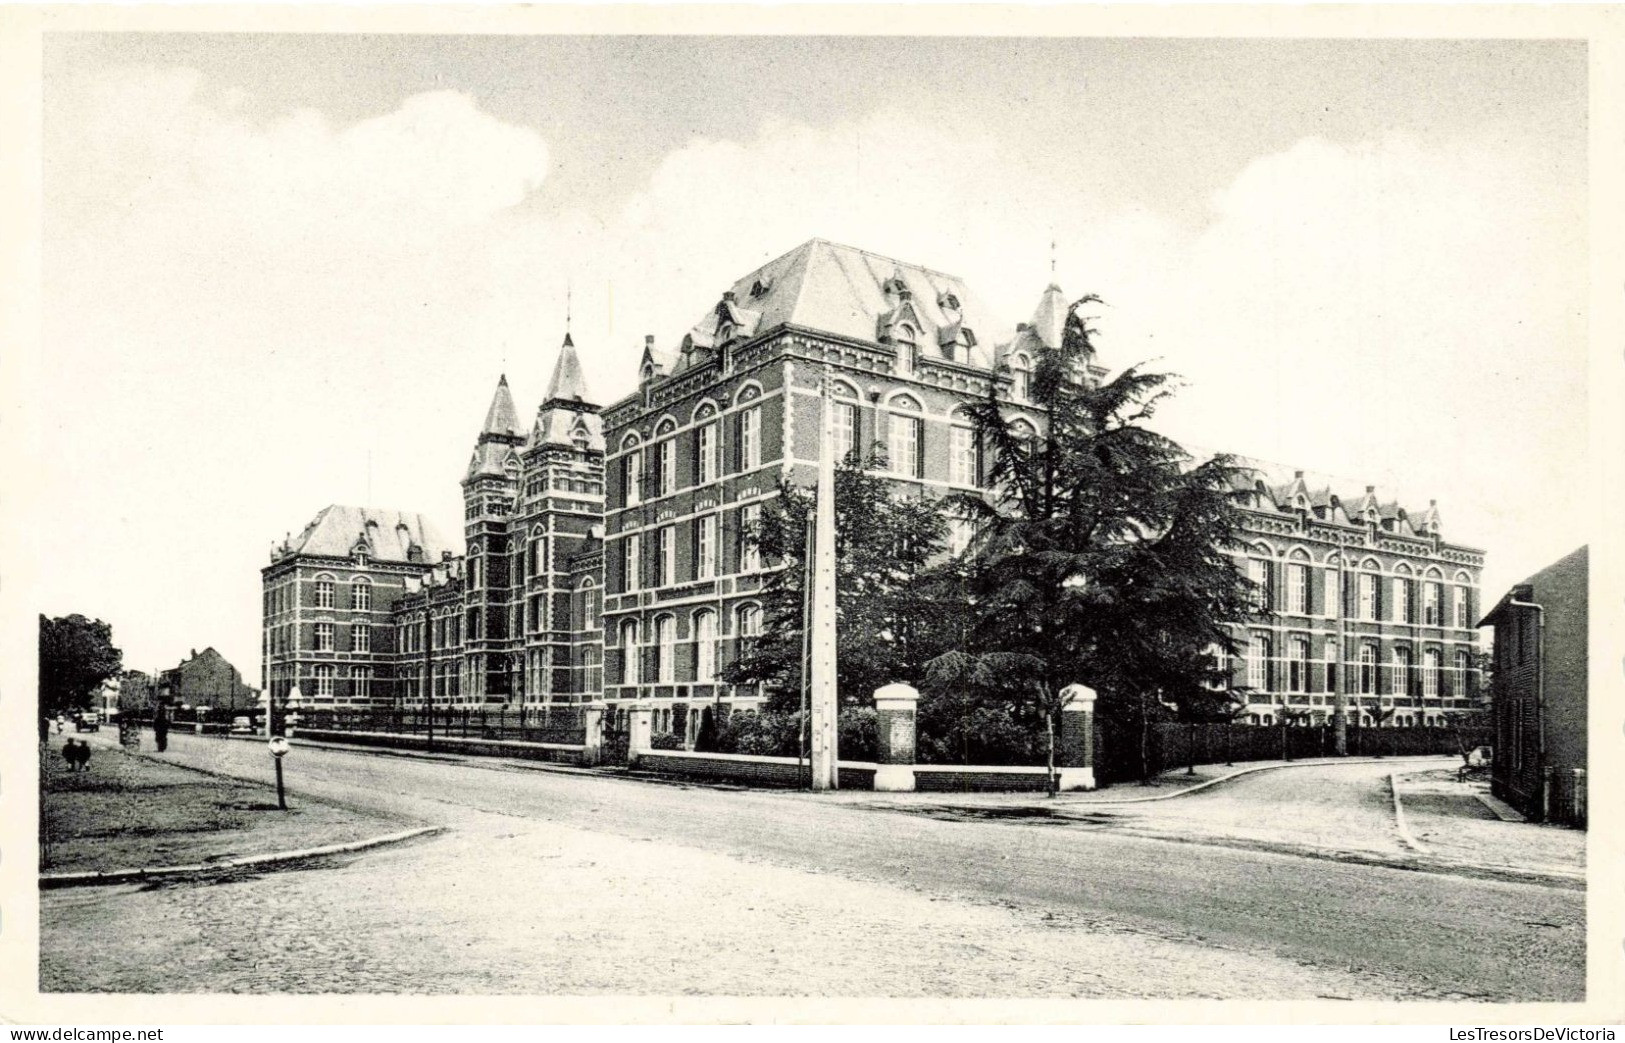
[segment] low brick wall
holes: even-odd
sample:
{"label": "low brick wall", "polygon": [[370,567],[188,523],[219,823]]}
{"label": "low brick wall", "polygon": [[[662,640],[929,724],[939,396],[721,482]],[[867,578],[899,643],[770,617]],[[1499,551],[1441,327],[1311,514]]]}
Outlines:
{"label": "low brick wall", "polygon": [[924,792],[1046,792],[1048,787],[1047,773],[1045,767],[1035,767],[914,765],[916,791]]}
{"label": "low brick wall", "polygon": [[[808,770],[807,766],[793,758],[750,755],[661,750],[639,753],[637,769],[669,775],[732,781],[759,786],[792,788],[804,785]],[[839,766],[839,786],[849,789],[872,789],[875,765],[859,762],[841,762]]]}
{"label": "low brick wall", "polygon": [[[513,740],[494,740],[435,736],[432,745],[434,751],[580,765],[584,748],[580,745],[524,742]],[[425,751],[431,749],[429,741],[422,735],[301,728],[295,728],[294,738],[336,744],[395,749]],[[264,740],[262,735],[239,735],[232,737]]]}

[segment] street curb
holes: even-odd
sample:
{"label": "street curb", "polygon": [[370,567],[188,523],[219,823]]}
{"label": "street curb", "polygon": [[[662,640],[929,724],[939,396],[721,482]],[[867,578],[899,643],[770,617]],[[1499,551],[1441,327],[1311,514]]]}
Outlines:
{"label": "street curb", "polygon": [[46,890],[69,887],[107,885],[208,874],[243,868],[256,868],[303,861],[317,857],[356,852],[402,842],[419,837],[444,831],[446,827],[426,826],[352,842],[233,859],[214,863],[151,867],[133,869],[41,875],[39,879],[39,889]]}
{"label": "street curb", "polygon": [[1507,822],[1523,823],[1528,821],[1527,817],[1493,794],[1480,792],[1473,795],[1502,821]]}
{"label": "street curb", "polygon": [[1427,853],[1427,847],[1411,833],[1404,814],[1397,772],[1390,772],[1388,778],[1396,826],[1401,842],[1410,850],[1420,853]]}
{"label": "street curb", "polygon": [[1269,763],[1240,769],[1232,773],[1169,793],[1143,797],[1124,798],[1117,800],[1078,800],[1065,802],[1064,806],[1080,806],[1133,804],[1167,800],[1188,795],[1248,775],[1264,771],[1297,767],[1320,767],[1347,764],[1392,763],[1440,760],[1449,755],[1438,754],[1380,758],[1372,757],[1325,759]]}

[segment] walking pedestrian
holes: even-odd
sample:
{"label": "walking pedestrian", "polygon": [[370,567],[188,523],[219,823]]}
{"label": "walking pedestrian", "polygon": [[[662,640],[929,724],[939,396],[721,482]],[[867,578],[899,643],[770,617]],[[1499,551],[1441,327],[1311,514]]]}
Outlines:
{"label": "walking pedestrian", "polygon": [[169,719],[166,705],[160,702],[155,708],[153,723],[155,745],[158,752],[165,752],[167,748],[167,738],[169,730]]}

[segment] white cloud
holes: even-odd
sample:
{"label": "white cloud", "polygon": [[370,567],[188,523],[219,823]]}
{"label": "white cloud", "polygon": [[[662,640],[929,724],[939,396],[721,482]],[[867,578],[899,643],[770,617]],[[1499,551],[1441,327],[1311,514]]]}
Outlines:
{"label": "white cloud", "polygon": [[[1108,208],[1069,170],[1006,147],[996,129],[958,126],[951,114],[883,110],[825,129],[768,121],[739,141],[696,141],[662,159],[643,188],[613,212],[546,214],[521,204],[548,176],[548,143],[450,91],[409,97],[390,113],[344,127],[313,111],[254,118],[251,98],[209,97],[186,71],[128,69],[53,87],[48,106],[47,338],[55,374],[44,400],[72,404],[54,434],[76,473],[54,473],[46,498],[61,519],[41,541],[55,581],[49,610],[101,612],[143,661],[214,643],[251,675],[257,671],[258,569],[266,544],[328,502],[366,499],[369,450],[374,502],[425,509],[455,525],[461,469],[499,368],[507,368],[522,410],[533,408],[557,349],[567,280],[589,380],[605,401],[628,391],[643,332],[671,345],[737,276],[815,234],[961,274],[1010,325],[1026,316],[1048,279],[1051,237],[1066,290],[1103,294],[1104,361],[1114,366],[1156,356],[1191,382],[1164,417],[1176,435],[1380,484],[1403,474],[1408,498],[1437,496],[1449,526],[1486,543],[1519,574],[1579,542],[1577,525],[1551,521],[1578,510],[1584,419],[1583,285],[1568,285],[1585,254],[1571,242],[1573,188],[1490,143],[1434,145],[1395,139],[1354,146],[1312,139],[1256,160],[1216,196],[1207,217]],[[107,583],[111,565],[150,561],[150,572]],[[188,594],[151,612],[153,581]],[[1537,437],[1507,419],[1542,418]],[[1492,569],[1491,587],[1520,577]]]}

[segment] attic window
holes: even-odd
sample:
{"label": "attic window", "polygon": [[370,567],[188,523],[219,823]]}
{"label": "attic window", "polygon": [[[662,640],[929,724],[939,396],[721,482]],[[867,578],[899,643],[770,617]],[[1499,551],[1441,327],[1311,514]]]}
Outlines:
{"label": "attic window", "polygon": [[654,366],[651,364],[647,364],[643,367],[642,374],[642,378],[644,381],[648,381],[652,379],[654,375]]}
{"label": "attic window", "polygon": [[943,294],[939,301],[940,306],[947,309],[957,311],[961,310],[961,305],[959,300],[956,295],[950,292]]}
{"label": "attic window", "polygon": [[753,285],[750,294],[752,298],[759,298],[766,295],[772,289],[772,280],[757,279]]}

